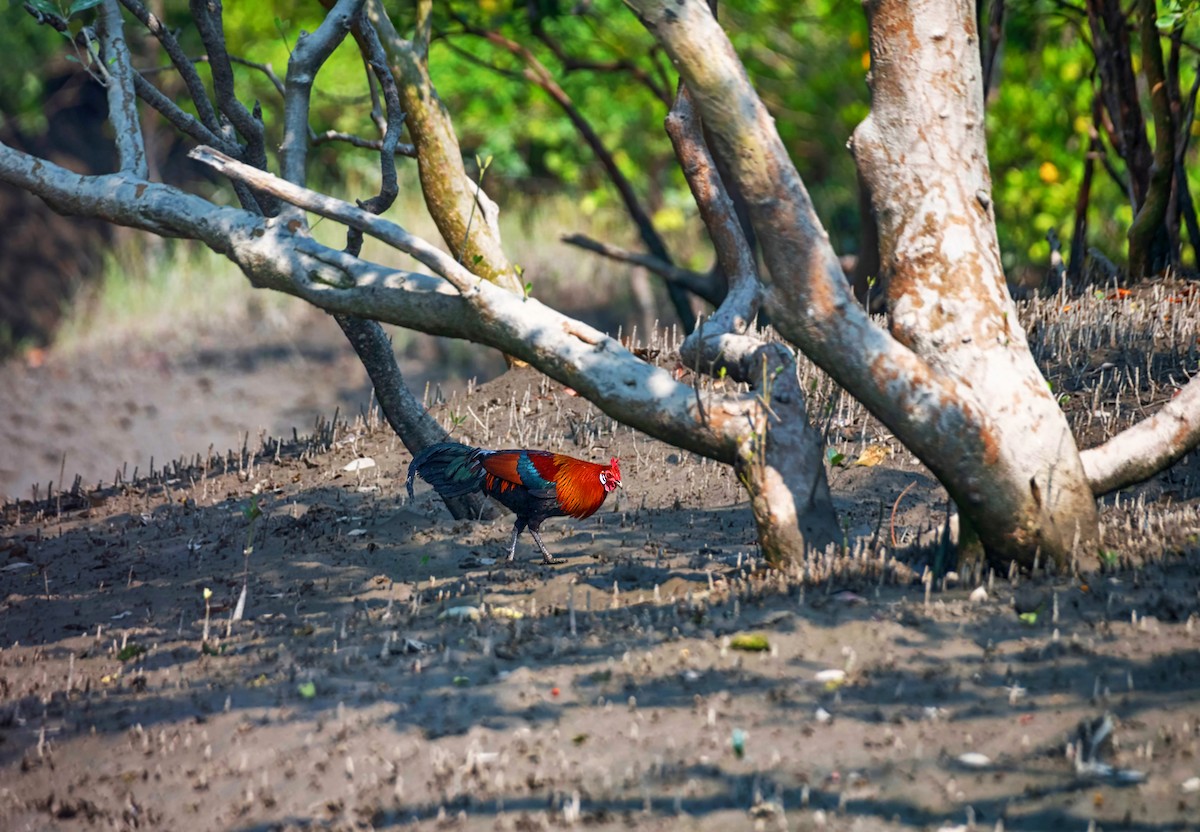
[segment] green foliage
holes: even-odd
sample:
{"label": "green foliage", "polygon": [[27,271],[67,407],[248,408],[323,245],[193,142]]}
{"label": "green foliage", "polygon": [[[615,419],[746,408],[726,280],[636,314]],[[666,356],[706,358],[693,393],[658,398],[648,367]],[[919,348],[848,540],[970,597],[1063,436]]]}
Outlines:
{"label": "green foliage", "polygon": [[52,62],[60,59],[64,40],[50,27],[38,26],[20,5],[13,4],[6,7],[0,14],[0,54],[4,55],[4,76],[0,88],[0,116],[5,124],[11,118],[22,131],[35,133],[45,129],[46,119],[41,107],[46,76]]}
{"label": "green foliage", "polygon": [[[698,217],[661,124],[677,81],[669,60],[621,0],[596,0],[580,4],[543,0],[452,0],[435,4],[430,60],[432,78],[455,123],[465,158],[490,158],[489,191],[498,199],[553,193],[570,197],[582,218],[621,204],[597,157],[556,101],[522,74],[528,68],[519,58],[471,30],[493,31],[529,50],[588,121],[671,242],[697,240]],[[1095,63],[1082,7],[1049,0],[1010,0],[1003,50],[986,114],[998,230],[1006,270],[1044,270],[1048,254],[1046,232],[1053,228],[1068,247],[1092,124]],[[720,5],[720,18],[799,169],[839,251],[856,252],[861,231],[855,168],[844,143],[870,107],[865,75],[870,65],[866,20],[859,4],[839,0],[727,0]],[[62,37],[36,22],[18,5],[11,5],[0,31],[0,43],[10,67],[0,88],[0,110],[23,126],[37,125],[46,62],[67,55]],[[325,13],[320,4],[226,3],[224,23],[230,55],[271,66],[282,79],[294,43],[319,25]],[[364,67],[352,39],[345,40],[323,68],[314,88],[311,123],[316,131],[336,130],[374,137]],[[1097,162],[1092,189],[1088,243],[1121,263],[1132,212],[1122,189]],[[326,143],[311,152],[314,185],[360,195],[378,180],[378,163],[370,151]],[[281,102],[267,76],[240,63],[233,68],[242,100],[262,100],[270,148],[279,145]],[[1200,0],[1168,0],[1160,5],[1160,32],[1179,32],[1187,44],[1200,43]],[[164,20],[190,55],[204,52],[184,4],[168,4]],[[164,64],[161,49],[127,17],[135,65]],[[89,20],[97,0],[34,0],[33,7]],[[402,36],[412,33],[415,3],[390,7]],[[182,85],[163,73],[151,79],[187,108],[191,108]],[[1196,70],[1185,52],[1180,86],[1189,90]],[[587,68],[585,64],[631,67],[652,83],[640,83],[630,71]],[[701,245],[686,265],[703,268],[711,257]],[[401,183],[415,175],[413,164],[400,164]],[[1110,147],[1107,154],[1124,176],[1123,166]],[[197,68],[207,82],[210,68],[201,62]]]}
{"label": "green foliage", "polygon": [[1186,27],[1192,17],[1200,7],[1200,0],[1168,0],[1164,4],[1161,12],[1156,20],[1157,27],[1164,32],[1168,32]]}
{"label": "green foliage", "polygon": [[129,642],[122,647],[117,655],[118,660],[122,662],[126,662],[137,657],[142,655],[147,652],[147,648],[135,642]]}
{"label": "green foliage", "polygon": [[[1076,199],[1082,183],[1085,159],[1090,149],[1092,101],[1098,84],[1089,28],[1081,9],[1048,0],[1024,0],[1011,4],[997,85],[988,103],[987,124],[998,231],[1005,267],[1010,273],[1024,267],[1044,272],[1050,254],[1045,232],[1055,229],[1067,248],[1073,232]],[[1097,159],[1091,192],[1087,243],[1119,263],[1125,260],[1125,239],[1134,215],[1126,194]],[[1195,0],[1174,0],[1166,5],[1172,11],[1171,26],[1183,26],[1185,40],[1195,43],[1200,35],[1200,22],[1192,13],[1200,4]],[[1194,63],[1184,60],[1180,82],[1186,92],[1195,77]],[[1105,142],[1107,156],[1121,176],[1129,177],[1117,153]],[[1134,42],[1135,68],[1139,68],[1138,47]]]}

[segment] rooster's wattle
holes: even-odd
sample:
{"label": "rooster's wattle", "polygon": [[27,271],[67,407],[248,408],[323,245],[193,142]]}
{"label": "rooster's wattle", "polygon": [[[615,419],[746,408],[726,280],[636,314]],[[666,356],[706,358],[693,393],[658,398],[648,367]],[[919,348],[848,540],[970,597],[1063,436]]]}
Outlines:
{"label": "rooster's wattle", "polygon": [[518,536],[527,527],[547,564],[562,563],[548,553],[539,535],[540,524],[547,518],[557,516],[588,517],[598,510],[609,493],[622,485],[617,457],[613,457],[607,466],[551,452],[536,450],[488,450],[451,442],[432,444],[414,458],[408,469],[407,490],[412,498],[414,476],[418,474],[445,499],[481,491],[517,514],[507,560],[513,560]]}

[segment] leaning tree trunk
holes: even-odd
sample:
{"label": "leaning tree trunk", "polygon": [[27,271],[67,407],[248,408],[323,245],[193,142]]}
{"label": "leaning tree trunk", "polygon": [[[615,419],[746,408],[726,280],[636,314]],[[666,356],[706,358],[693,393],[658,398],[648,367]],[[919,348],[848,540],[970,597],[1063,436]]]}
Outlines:
{"label": "leaning tree trunk", "polygon": [[867,5],[871,40],[871,113],[855,131],[852,150],[865,180],[869,181],[880,232],[880,250],[892,334],[940,373],[967,383],[986,405],[995,427],[994,451],[975,481],[962,483],[952,490],[961,510],[974,520],[1001,480],[1008,492],[1021,495],[1012,533],[1058,558],[1097,538],[1098,522],[1094,500],[1065,417],[1033,359],[1005,283],[996,235],[984,126],[985,111],[975,18],[967,0],[874,0]]}
{"label": "leaning tree trunk", "polygon": [[735,52],[703,0],[626,0],[670,54],[689,87],[715,146],[745,198],[773,281],[764,304],[778,330],[873,412],[944,484],[995,563],[1032,565],[1038,554],[1066,565],[1075,549],[1085,556],[1099,533],[1093,498],[1066,422],[1034,364],[1003,279],[998,256],[983,133],[980,64],[973,21],[966,0],[919,0],[910,7],[899,0],[870,3],[874,86],[873,113],[856,132],[855,147],[864,178],[872,190],[879,224],[883,278],[891,281],[892,336],[879,330],[855,301],[805,187]]}

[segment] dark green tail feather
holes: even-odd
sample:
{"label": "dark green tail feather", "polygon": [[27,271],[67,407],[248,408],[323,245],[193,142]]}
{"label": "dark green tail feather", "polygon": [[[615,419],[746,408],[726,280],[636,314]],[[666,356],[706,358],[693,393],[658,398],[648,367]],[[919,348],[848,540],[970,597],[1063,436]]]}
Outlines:
{"label": "dark green tail feather", "polygon": [[413,487],[414,477],[418,474],[444,498],[460,497],[478,491],[484,482],[483,472],[471,468],[470,464],[477,449],[459,443],[445,442],[429,446],[414,458],[408,469],[406,486],[411,500],[414,494]]}

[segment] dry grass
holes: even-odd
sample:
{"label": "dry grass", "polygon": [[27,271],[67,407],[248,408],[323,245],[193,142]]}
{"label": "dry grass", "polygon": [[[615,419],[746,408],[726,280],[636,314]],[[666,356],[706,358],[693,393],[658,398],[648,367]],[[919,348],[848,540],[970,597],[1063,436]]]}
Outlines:
{"label": "dry grass", "polygon": [[65,315],[55,337],[54,349],[69,354],[120,343],[171,340],[189,342],[196,332],[229,327],[284,327],[303,313],[304,303],[281,294],[254,290],[232,263],[205,247],[185,241],[166,241],[133,232],[123,235],[107,257],[102,278],[82,292]]}

